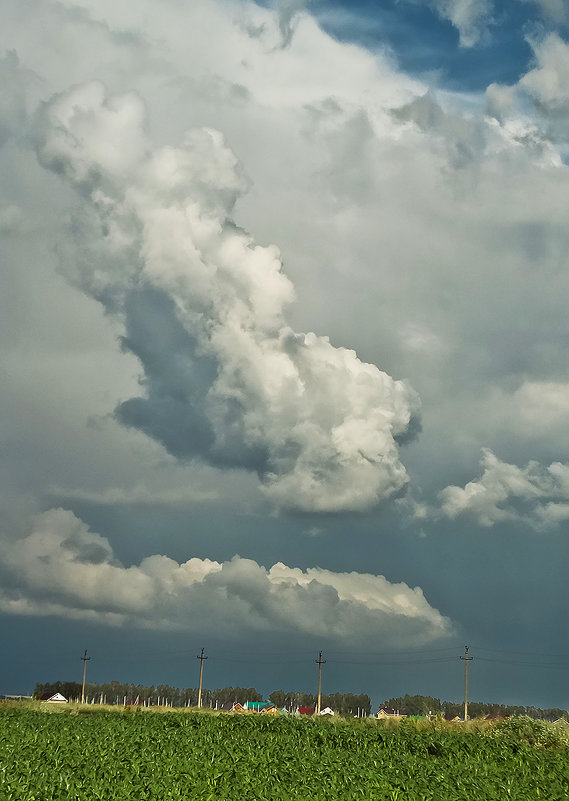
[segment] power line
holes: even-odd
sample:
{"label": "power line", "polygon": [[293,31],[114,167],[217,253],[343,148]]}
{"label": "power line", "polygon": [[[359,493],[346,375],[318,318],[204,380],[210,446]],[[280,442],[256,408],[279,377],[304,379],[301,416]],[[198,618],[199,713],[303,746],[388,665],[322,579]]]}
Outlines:
{"label": "power line", "polygon": [[490,652],[493,653],[497,653],[514,654],[523,656],[548,657],[564,659],[569,660],[569,654],[556,654],[547,652],[531,651],[518,651],[510,649],[503,649],[480,647],[482,646],[474,646],[477,650]]}
{"label": "power line", "polygon": [[456,656],[450,656],[430,659],[408,660],[396,660],[386,661],[368,660],[364,661],[348,660],[327,660],[332,664],[346,665],[377,666],[384,666],[415,665],[419,665],[431,663],[455,663]]}
{"label": "power line", "polygon": [[[376,652],[366,650],[366,654],[373,656],[390,656],[396,654],[425,654],[451,652],[455,652],[458,646],[456,645],[451,647],[436,649],[416,649],[404,650]],[[348,651],[327,649],[327,654],[349,654],[353,653],[353,650]]]}
{"label": "power line", "polygon": [[309,657],[303,659],[293,660],[271,660],[249,659],[238,659],[227,657],[210,656],[216,662],[225,662],[245,664],[263,664],[267,665],[282,664],[306,664],[311,661]]}
{"label": "power line", "polygon": [[477,660],[490,663],[511,665],[514,664],[521,667],[544,668],[555,668],[567,670],[569,666],[569,662],[563,663],[532,662],[524,662],[519,660],[496,659],[481,657],[477,657]]}

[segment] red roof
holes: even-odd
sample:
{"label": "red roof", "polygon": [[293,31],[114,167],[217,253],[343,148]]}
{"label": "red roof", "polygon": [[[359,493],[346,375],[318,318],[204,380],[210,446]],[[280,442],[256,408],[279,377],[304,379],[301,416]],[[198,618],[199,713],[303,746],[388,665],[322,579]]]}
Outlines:
{"label": "red roof", "polygon": [[309,706],[304,707],[300,706],[298,712],[299,710],[299,714],[308,715],[313,715],[315,712],[315,707],[307,707]]}

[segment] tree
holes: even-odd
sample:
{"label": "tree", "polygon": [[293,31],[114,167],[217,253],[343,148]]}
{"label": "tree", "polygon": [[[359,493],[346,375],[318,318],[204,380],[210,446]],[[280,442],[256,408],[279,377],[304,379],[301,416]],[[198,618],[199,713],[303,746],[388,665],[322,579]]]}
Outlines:
{"label": "tree", "polygon": [[269,700],[274,704],[279,707],[284,707],[286,702],[286,696],[283,690],[277,690],[272,692],[269,696]]}

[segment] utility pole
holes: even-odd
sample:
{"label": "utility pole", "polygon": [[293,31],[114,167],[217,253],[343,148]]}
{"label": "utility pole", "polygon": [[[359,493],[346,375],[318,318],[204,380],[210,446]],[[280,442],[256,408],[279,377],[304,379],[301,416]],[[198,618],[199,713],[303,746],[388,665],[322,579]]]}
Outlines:
{"label": "utility pole", "polygon": [[321,673],[322,665],[327,661],[322,659],[322,651],[320,651],[318,660],[315,660],[318,665],[318,694],[317,707],[316,711],[319,715],[321,711]]}
{"label": "utility pole", "polygon": [[199,656],[195,658],[200,660],[200,674],[199,679],[198,702],[198,708],[201,708],[202,704],[201,700],[202,696],[202,687],[203,667],[203,663],[208,657],[204,655],[204,648],[202,648]]}
{"label": "utility pole", "polygon": [[85,650],[83,656],[80,658],[83,662],[83,667],[82,688],[81,703],[85,703],[85,689],[86,667],[86,662],[90,660],[90,657],[87,656],[87,650]]}
{"label": "utility pole", "polygon": [[459,658],[465,662],[465,690],[464,713],[464,721],[466,722],[468,718],[468,662],[474,659],[468,655],[469,649],[467,645],[465,645],[465,655]]}

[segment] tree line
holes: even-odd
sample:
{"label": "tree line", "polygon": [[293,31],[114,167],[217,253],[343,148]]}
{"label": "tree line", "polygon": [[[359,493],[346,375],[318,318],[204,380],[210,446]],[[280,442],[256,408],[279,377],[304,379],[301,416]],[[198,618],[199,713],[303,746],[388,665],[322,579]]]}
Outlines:
{"label": "tree line", "polygon": [[[371,709],[371,702],[368,694],[334,693],[332,694],[322,694],[321,699],[321,708],[329,707],[339,715],[368,716]],[[317,703],[317,695],[308,693],[278,690],[272,692],[268,699],[279,707],[294,711],[299,707],[315,707]]]}
{"label": "tree line", "polygon": [[[154,705],[165,705],[177,707],[198,705],[198,688],[178,688],[167,685],[147,686],[113,681],[105,684],[85,683],[85,700],[89,703],[103,703],[113,705],[133,704]],[[262,701],[262,695],[253,688],[227,687],[211,690],[202,687],[202,705],[208,707],[222,706],[227,703],[253,701]],[[34,692],[34,697],[39,698],[47,693],[51,695],[59,692],[69,700],[80,700],[82,688],[81,683],[56,681],[49,683],[37,683]]]}
{"label": "tree line", "polygon": [[[164,705],[176,707],[197,706],[198,700],[198,688],[178,688],[167,685],[147,686],[114,681],[104,684],[98,684],[90,682],[85,684],[85,701],[115,705],[133,704],[154,705]],[[229,687],[210,690],[202,687],[202,705],[206,707],[218,708],[230,703],[259,702],[263,700],[262,695],[253,688]],[[329,705],[337,714],[352,715],[368,715],[371,708],[369,695],[360,695],[335,693],[322,696],[322,709]],[[300,707],[316,707],[317,698],[316,694],[278,690],[269,694],[269,700],[278,706],[294,711]],[[80,700],[82,688],[81,683],[56,681],[49,683],[37,683],[34,692],[34,697],[38,698],[46,694],[52,695],[58,692],[69,700]]]}
{"label": "tree line", "polygon": [[[382,707],[398,710],[401,714],[410,715],[450,715],[462,717],[464,713],[464,703],[451,702],[428,696],[415,695],[391,698],[382,703]],[[509,705],[469,701],[468,706],[469,717],[482,717],[486,715],[501,716],[501,717],[525,715],[542,720],[555,720],[563,717],[568,718],[568,711],[558,708],[541,709],[533,706]]]}

